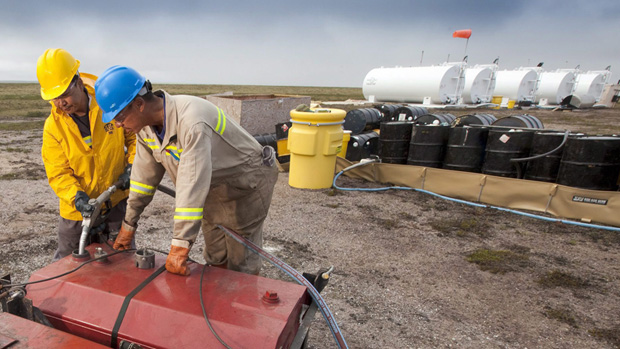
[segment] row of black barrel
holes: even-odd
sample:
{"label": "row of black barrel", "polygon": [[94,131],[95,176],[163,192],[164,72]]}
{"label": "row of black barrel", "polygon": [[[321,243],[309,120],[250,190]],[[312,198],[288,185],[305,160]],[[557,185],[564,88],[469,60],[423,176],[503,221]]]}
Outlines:
{"label": "row of black barrel", "polygon": [[518,115],[497,119],[491,114],[477,114],[455,117],[444,114],[432,116],[424,114],[427,120],[420,122],[421,116],[411,121],[396,121],[380,122],[379,133],[371,131],[351,136],[347,152],[347,159],[355,161],[375,155],[380,157],[383,163],[405,164],[462,171],[483,173],[492,175],[557,183],[574,187],[596,190],[618,190],[618,180],[620,173],[620,136],[596,136],[543,129],[542,122],[532,115]]}
{"label": "row of black barrel", "polygon": [[[461,125],[476,124],[492,125],[498,120],[493,114],[476,114],[458,118],[452,114],[448,113],[429,114],[425,107],[415,106],[405,106],[388,104],[384,104],[371,108],[361,108],[352,110],[346,113],[343,126],[345,130],[350,130],[352,135],[360,134],[375,129],[379,129],[381,123],[385,122],[400,121],[412,122],[419,124]],[[511,125],[504,123],[508,120],[502,120],[500,123],[505,126],[542,128],[542,123],[536,118],[531,116],[520,120],[514,118],[510,119]]]}

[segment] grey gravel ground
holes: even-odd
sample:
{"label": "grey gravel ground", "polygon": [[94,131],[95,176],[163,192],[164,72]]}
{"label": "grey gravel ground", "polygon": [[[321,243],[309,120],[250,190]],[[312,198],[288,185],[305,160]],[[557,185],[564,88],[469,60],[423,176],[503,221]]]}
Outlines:
{"label": "grey gravel ground", "polygon": [[[370,193],[295,189],[288,186],[288,173],[280,173],[270,213],[265,225],[265,248],[300,271],[315,272],[321,267],[334,266],[332,277],[323,294],[350,348],[620,348],[620,239],[616,233],[543,222],[488,209],[479,209],[438,199],[418,192],[394,191]],[[25,281],[33,271],[49,263],[54,250],[58,203],[43,174],[40,156],[40,131],[3,132],[3,142],[0,146],[0,176],[13,180],[0,180],[0,240],[1,244],[0,272],[10,272],[16,281]],[[171,235],[173,200],[159,192],[144,214],[137,238],[138,245],[168,250]],[[523,258],[499,273],[486,272],[467,260],[468,255],[480,248],[509,251]],[[310,348],[337,347],[318,313],[311,329]],[[546,286],[539,281],[554,270],[581,282]],[[288,280],[287,276],[265,264],[263,276]],[[353,187],[375,185],[343,177],[338,184]],[[192,258],[201,261],[201,237],[192,252]],[[21,144],[25,152],[7,151],[7,144]]]}

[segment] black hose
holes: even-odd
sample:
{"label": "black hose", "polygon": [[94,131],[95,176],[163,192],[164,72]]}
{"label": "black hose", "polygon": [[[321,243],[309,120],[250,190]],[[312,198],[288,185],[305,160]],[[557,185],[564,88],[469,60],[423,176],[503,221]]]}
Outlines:
{"label": "black hose", "polygon": [[563,140],[559,146],[552,150],[543,154],[533,156],[524,158],[515,158],[508,160],[515,165],[517,172],[517,178],[522,179],[524,175],[523,172],[523,166],[521,163],[545,157],[553,154],[559,151],[565,144],[568,138],[570,131],[566,130],[564,136]]}
{"label": "black hose", "polygon": [[175,190],[166,186],[159,184],[157,187],[157,189],[166,194],[167,194],[172,197],[175,198]]}
{"label": "black hose", "polygon": [[72,273],[78,270],[85,265],[117,254],[122,253],[134,251],[137,249],[126,249],[128,250],[117,251],[110,254],[103,255],[103,256],[86,261],[81,264],[75,268],[71,270],[61,274],[45,279],[17,284],[11,284],[3,285],[3,287],[19,287],[27,285],[40,283],[50,281]]}
{"label": "black hose", "polygon": [[208,326],[212,333],[221,344],[228,349],[232,348],[224,342],[215,331],[212,326],[210,322],[206,313],[203,297],[203,285],[204,273],[206,269],[207,265],[204,265],[202,269],[200,280],[199,292],[200,298],[200,302],[202,310],[203,316]]}
{"label": "black hose", "polygon": [[510,162],[522,162],[529,161],[541,158],[555,153],[561,149],[565,144],[568,138],[570,131],[566,130],[563,140],[559,146],[552,150],[546,153],[524,158],[518,158],[510,159]]}

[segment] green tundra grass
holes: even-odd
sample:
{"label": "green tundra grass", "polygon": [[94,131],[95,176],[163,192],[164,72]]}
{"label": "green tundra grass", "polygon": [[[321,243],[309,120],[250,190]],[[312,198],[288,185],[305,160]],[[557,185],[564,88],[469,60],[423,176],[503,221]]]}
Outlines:
{"label": "green tundra grass", "polygon": [[[521,110],[513,109],[453,109],[429,109],[429,113],[450,113],[456,116],[477,113],[488,113],[500,118],[508,116],[523,114],[530,114],[541,120],[547,130],[567,130],[589,134],[620,134],[620,103],[615,108],[607,109],[589,109],[570,111],[557,111],[538,109]],[[163,89],[172,94],[186,94],[199,96],[227,92],[232,92],[237,96],[252,95],[277,94],[310,96],[313,102],[322,101],[333,101],[340,102],[348,100],[365,100],[361,88],[315,87],[285,86],[224,85],[155,84],[154,89]],[[0,83],[0,130],[13,130],[39,128],[42,121],[49,113],[50,107],[49,103],[41,99],[38,83]],[[373,107],[370,103],[363,106],[351,103],[326,106],[332,108],[340,108],[348,111],[352,109]],[[18,123],[24,125],[3,125],[3,121],[10,123]]]}
{"label": "green tundra grass", "polygon": [[[200,96],[231,91],[236,95],[278,94],[310,96],[314,101],[344,101],[348,99],[364,99],[361,88],[313,87],[283,86],[224,85],[193,85],[173,84],[159,85],[155,84],[154,89],[163,89],[172,94],[184,94]],[[0,83],[0,120],[17,119],[48,116],[50,107],[49,103],[41,99],[39,91],[39,85],[35,83]]]}

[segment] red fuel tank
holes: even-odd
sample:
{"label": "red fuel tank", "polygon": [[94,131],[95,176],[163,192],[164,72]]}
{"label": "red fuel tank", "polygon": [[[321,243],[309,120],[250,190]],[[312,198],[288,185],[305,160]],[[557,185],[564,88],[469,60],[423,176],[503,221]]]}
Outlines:
{"label": "red fuel tank", "polygon": [[73,348],[104,349],[108,347],[46,326],[9,313],[0,312],[0,348],[21,349],[60,348]]}
{"label": "red fuel tank", "polygon": [[[108,262],[91,262],[74,272],[53,280],[27,286],[27,296],[32,299],[33,305],[39,307],[57,329],[115,348],[123,340],[139,344],[146,348],[217,348],[222,346],[206,324],[200,303],[199,285],[202,265],[189,262],[191,276],[184,277],[164,271],[143,287],[131,300],[118,331],[118,343],[111,343],[112,332],[125,298],[165,263],[165,255],[155,255],[155,269],[138,269],[132,252],[118,254],[108,257]],[[221,339],[232,348],[285,348],[290,346],[298,330],[304,305],[308,305],[311,300],[304,286],[212,267],[205,268],[202,291],[205,311],[214,330]],[[57,276],[72,270],[82,264],[69,256],[37,271],[30,278],[31,282]],[[110,254],[115,252],[105,245],[94,244],[87,247],[92,257],[97,246]]]}

